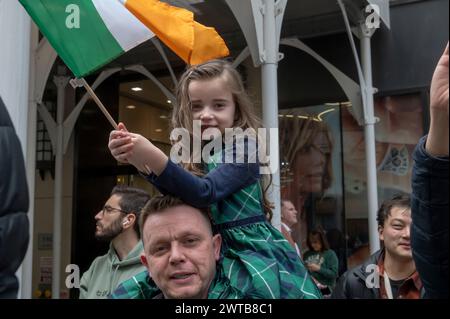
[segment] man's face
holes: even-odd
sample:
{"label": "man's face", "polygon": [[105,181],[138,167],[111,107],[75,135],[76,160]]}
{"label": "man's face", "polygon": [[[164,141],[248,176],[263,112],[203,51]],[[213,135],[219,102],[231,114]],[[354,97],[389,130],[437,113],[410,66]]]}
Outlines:
{"label": "man's face", "polygon": [[410,208],[398,206],[393,206],[391,210],[390,214],[384,222],[384,227],[379,229],[380,239],[384,241],[385,251],[393,258],[412,259],[412,253],[410,243],[410,227],[412,219],[411,218],[411,212]]}
{"label": "man's face", "polygon": [[96,222],[96,226],[95,237],[100,240],[105,241],[110,241],[113,239],[123,231],[122,219],[125,214],[119,211],[121,208],[119,204],[120,202],[120,196],[112,195],[105,204],[103,209],[99,211],[95,217]]}
{"label": "man's face", "polygon": [[205,219],[199,211],[191,206],[182,205],[169,208],[160,213],[148,217],[143,228],[144,253],[142,257],[142,262],[148,269],[154,281],[167,299],[206,299],[210,285],[215,276],[216,262],[220,257],[221,235],[212,236],[210,227]]}
{"label": "man's face", "polygon": [[292,202],[288,201],[284,201],[281,208],[281,218],[284,223],[288,226],[291,227],[296,223],[297,223],[297,212]]}

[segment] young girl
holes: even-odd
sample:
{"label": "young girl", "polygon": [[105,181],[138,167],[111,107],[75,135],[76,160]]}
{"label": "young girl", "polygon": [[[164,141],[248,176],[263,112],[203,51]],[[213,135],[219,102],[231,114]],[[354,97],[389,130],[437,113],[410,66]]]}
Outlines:
{"label": "young girl", "polygon": [[[229,144],[223,137],[227,128],[256,129],[261,126],[257,116],[253,113],[251,101],[245,92],[239,73],[226,61],[214,60],[188,69],[182,77],[177,92],[178,105],[173,109],[172,124],[175,128],[186,128],[190,135],[190,146],[196,136],[193,121],[201,121],[201,132],[215,140],[222,138],[220,142],[225,144],[225,149],[217,153],[204,152],[211,157],[201,163],[192,162],[183,164],[184,168],[174,163],[160,150],[145,138],[137,134],[127,132],[123,124],[119,124],[119,130],[111,132],[109,146],[113,156],[119,161],[129,163],[147,175],[147,179],[163,193],[178,197],[188,204],[197,207],[209,207],[216,229],[220,232],[223,242],[222,248],[221,271],[227,275],[232,285],[244,293],[247,298],[321,298],[320,293],[294,250],[284,238],[281,233],[266,221],[264,204],[266,201],[261,188],[260,165],[255,159],[256,136],[245,139],[245,148],[239,148],[236,143]],[[241,158],[244,149],[244,163],[236,161],[231,163],[226,160],[231,154]]]}
{"label": "young girl", "polygon": [[304,255],[304,260],[315,281],[316,281],[324,296],[329,296],[334,288],[338,274],[338,258],[334,251],[330,248],[324,232],[319,229],[310,232],[307,241],[308,250]]}

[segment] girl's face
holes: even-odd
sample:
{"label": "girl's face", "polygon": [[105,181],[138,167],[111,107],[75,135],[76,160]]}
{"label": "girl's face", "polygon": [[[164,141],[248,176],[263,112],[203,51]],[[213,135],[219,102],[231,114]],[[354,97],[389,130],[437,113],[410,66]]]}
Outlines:
{"label": "girl's face", "polygon": [[191,106],[193,120],[197,120],[201,121],[202,136],[204,131],[209,128],[217,128],[224,137],[225,128],[232,128],[235,120],[235,114],[236,108],[232,94],[225,80],[221,77],[217,77],[217,78],[205,80],[195,80],[190,83],[188,89]]}
{"label": "girl's face", "polygon": [[320,252],[322,248],[322,245],[320,239],[316,236],[311,235],[310,239],[310,243],[313,250],[317,252]]}

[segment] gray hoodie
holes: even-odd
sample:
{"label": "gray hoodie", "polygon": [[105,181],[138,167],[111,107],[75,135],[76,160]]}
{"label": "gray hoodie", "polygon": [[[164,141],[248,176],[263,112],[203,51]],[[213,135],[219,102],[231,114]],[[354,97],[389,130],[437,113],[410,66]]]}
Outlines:
{"label": "gray hoodie", "polygon": [[111,243],[108,253],[95,259],[88,270],[82,276],[80,284],[80,299],[100,299],[107,298],[117,287],[120,283],[145,270],[146,268],[141,264],[140,255],[144,249],[141,241],[139,242],[128,255],[124,260],[120,261]]}

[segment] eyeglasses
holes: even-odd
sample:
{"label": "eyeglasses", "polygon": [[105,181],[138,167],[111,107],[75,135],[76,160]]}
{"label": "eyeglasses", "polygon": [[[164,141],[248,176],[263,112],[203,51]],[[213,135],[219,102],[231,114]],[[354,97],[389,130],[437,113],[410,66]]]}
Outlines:
{"label": "eyeglasses", "polygon": [[102,210],[102,214],[105,215],[105,213],[110,214],[114,212],[115,211],[122,212],[120,213],[128,214],[128,212],[121,210],[122,209],[112,207],[108,205],[105,205]]}

